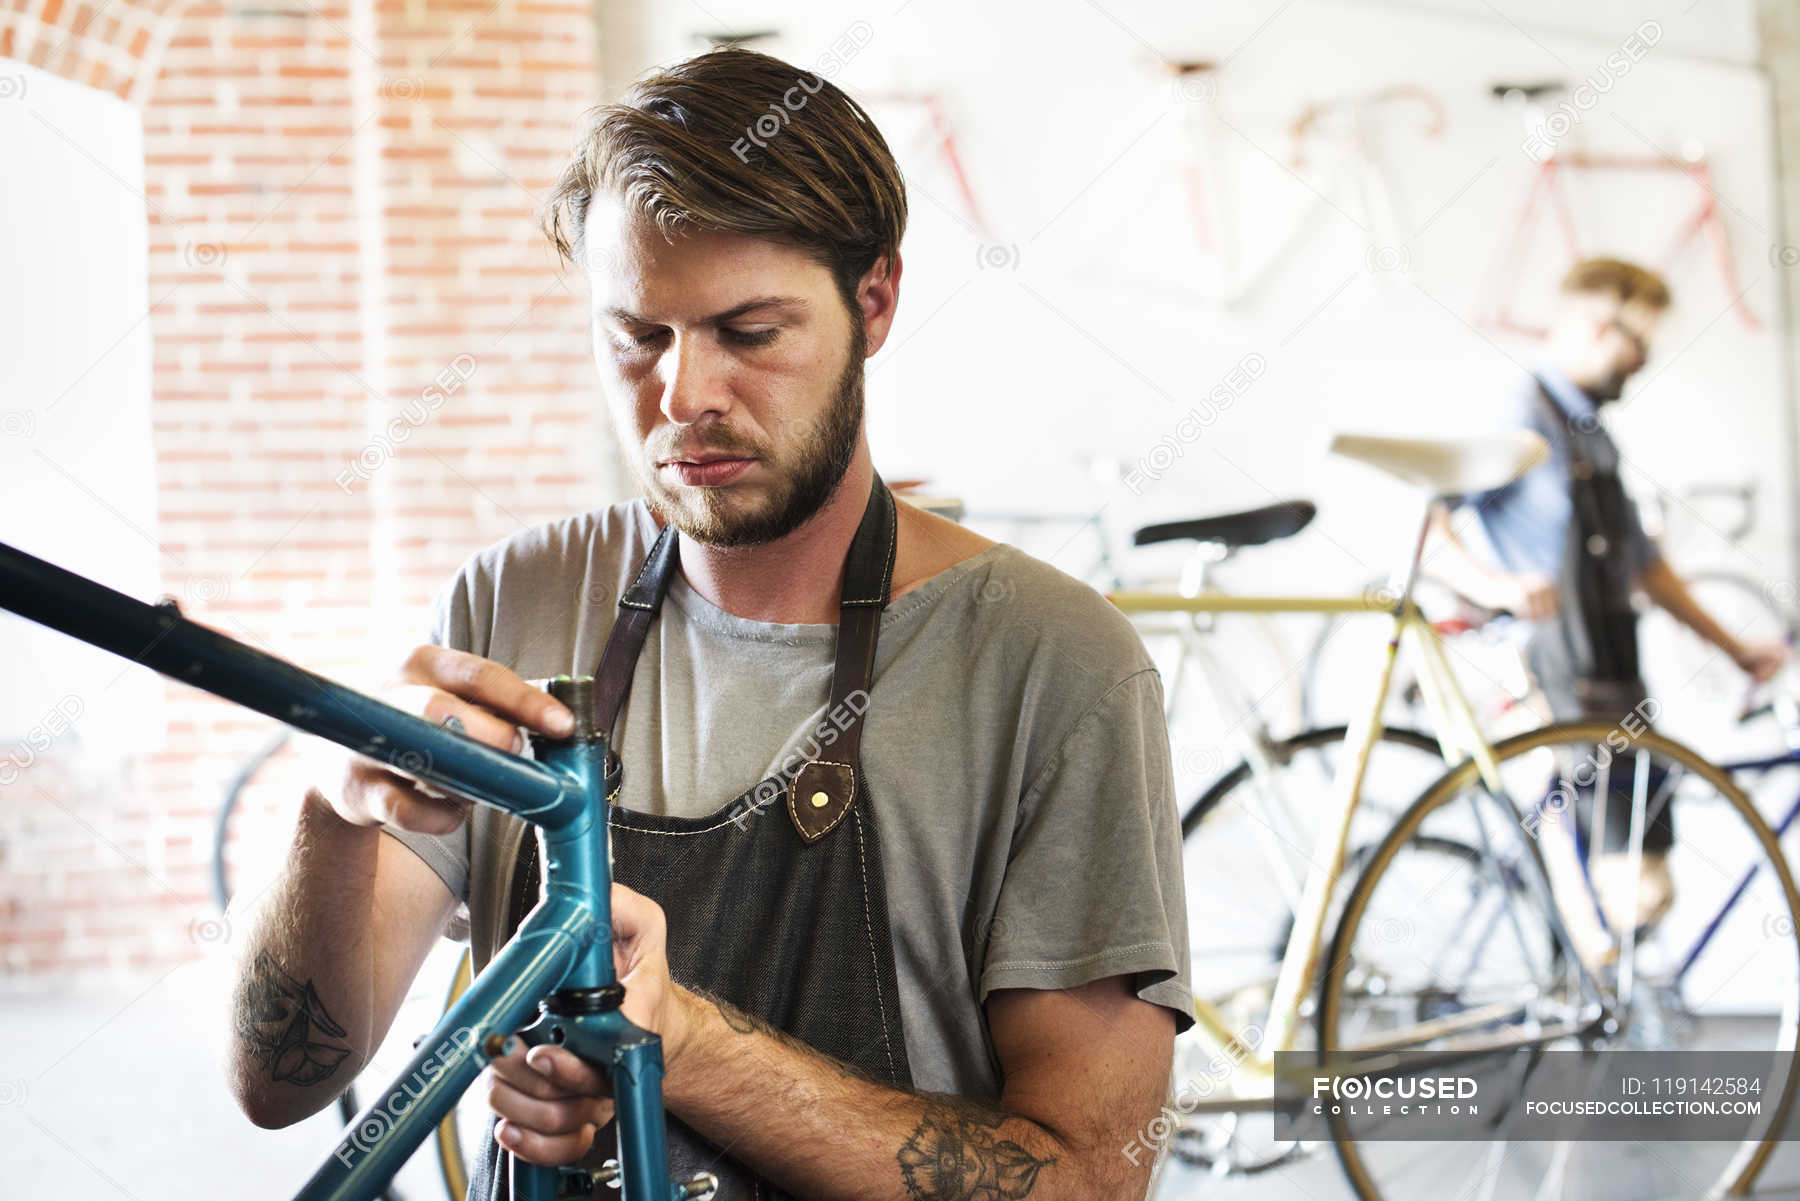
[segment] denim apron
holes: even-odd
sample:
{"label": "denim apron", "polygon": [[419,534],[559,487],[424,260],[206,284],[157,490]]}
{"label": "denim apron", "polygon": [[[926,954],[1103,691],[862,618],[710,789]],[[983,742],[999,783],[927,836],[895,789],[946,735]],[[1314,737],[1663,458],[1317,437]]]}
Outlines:
{"label": "denim apron", "polygon": [[[897,533],[894,501],[878,475],[847,556],[829,704],[816,731],[822,750],[791,775],[766,777],[702,818],[681,818],[610,808],[613,878],[658,902],[667,914],[669,964],[674,981],[717,995],[757,1018],[884,1083],[910,1086],[878,831],[859,752],[882,612],[890,597]],[[598,725],[610,731],[630,689],[631,675],[678,564],[678,534],[665,526],[625,595],[595,675]],[[768,1201],[788,1197],[670,1114],[671,1179],[682,1181],[705,1169],[720,1177],[719,1201]],[[508,1200],[508,1153],[494,1142],[492,1116],[468,1192],[471,1201]],[[523,841],[510,894],[507,937],[539,899],[537,839]],[[607,1124],[582,1162],[594,1166],[616,1154],[616,1126]]]}
{"label": "denim apron", "polygon": [[[1575,437],[1565,439],[1568,461],[1567,485],[1572,507],[1557,584],[1558,613],[1553,618],[1538,622],[1528,643],[1529,662],[1557,721],[1592,721],[1617,724],[1648,698],[1639,665],[1638,618],[1632,597],[1635,584],[1627,554],[1628,540],[1635,534],[1631,504],[1616,469],[1601,469]],[[1628,753],[1616,757],[1610,768],[1603,852],[1627,849],[1635,757]],[[1667,850],[1673,843],[1672,805],[1665,800],[1649,818],[1643,844],[1647,851]],[[1554,429],[1570,420],[1540,381],[1539,398]],[[1578,830],[1586,843],[1592,786],[1578,789]],[[1662,772],[1655,770],[1650,781],[1652,798],[1658,795]]]}

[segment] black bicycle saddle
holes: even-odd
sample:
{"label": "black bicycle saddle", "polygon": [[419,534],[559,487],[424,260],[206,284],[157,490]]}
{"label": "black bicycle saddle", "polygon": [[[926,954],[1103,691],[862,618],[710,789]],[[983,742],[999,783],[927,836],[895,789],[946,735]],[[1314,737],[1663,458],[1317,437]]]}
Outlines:
{"label": "black bicycle saddle", "polygon": [[1264,544],[1292,536],[1307,526],[1316,514],[1316,505],[1311,501],[1294,500],[1245,511],[1200,518],[1147,525],[1135,531],[1132,544],[1139,546],[1182,539],[1221,544],[1228,549]]}

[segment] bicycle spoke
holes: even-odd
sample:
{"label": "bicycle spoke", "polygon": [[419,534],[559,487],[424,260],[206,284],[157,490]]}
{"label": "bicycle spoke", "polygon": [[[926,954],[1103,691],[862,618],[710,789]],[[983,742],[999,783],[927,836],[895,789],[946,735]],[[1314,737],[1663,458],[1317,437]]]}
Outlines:
{"label": "bicycle spoke", "polygon": [[1687,777],[1687,768],[1678,765],[1667,773],[1655,796],[1651,800],[1647,809],[1647,823],[1654,823],[1662,813],[1664,808],[1669,802],[1680,782]]}
{"label": "bicycle spoke", "polygon": [[[1643,841],[1648,829],[1646,814],[1650,767],[1649,755],[1636,755],[1632,785],[1632,805],[1627,851],[1629,866],[1629,879],[1633,885],[1633,895],[1630,901],[1629,929],[1619,932],[1621,947],[1616,994],[1620,1006],[1629,1006],[1635,982],[1638,936],[1637,899],[1634,887],[1641,874],[1644,850]],[[1598,793],[1595,809],[1605,808],[1601,798],[1610,798],[1610,794]]]}
{"label": "bicycle spoke", "polygon": [[[1501,885],[1501,896],[1509,926],[1513,933],[1522,956],[1528,960],[1532,958],[1533,951],[1509,890],[1505,889],[1504,876],[1494,852],[1486,821],[1482,817],[1479,801],[1471,796],[1470,810],[1475,821],[1483,862],[1492,866]],[[1509,815],[1517,811],[1510,801],[1495,797],[1484,787],[1480,793],[1494,802],[1501,810]],[[1544,895],[1548,897],[1548,886],[1546,881]],[[1555,908],[1550,904],[1545,908]]]}
{"label": "bicycle spoke", "polygon": [[1595,748],[1589,752],[1589,762],[1598,762],[1597,774],[1592,790],[1593,800],[1592,811],[1592,833],[1588,840],[1585,858],[1590,875],[1594,859],[1605,853],[1605,837],[1610,816],[1611,776],[1611,756],[1601,757],[1597,743]]}
{"label": "bicycle spoke", "polygon": [[[1555,1141],[1523,1141],[1523,1108],[1483,1115],[1494,1127],[1427,1146],[1367,1138],[1333,1127],[1338,1156],[1357,1195],[1367,1201],[1437,1201],[1447,1180],[1468,1182],[1458,1201],[1524,1197],[1613,1201],[1652,1195],[1691,1170],[1697,1195],[1747,1191],[1772,1147],[1765,1130],[1785,1121],[1795,1099],[1791,1057],[1800,1047],[1800,893],[1755,805],[1715,767],[1652,731],[1639,736],[1614,771],[1600,768],[1608,726],[1547,726],[1495,746],[1499,777],[1485,782],[1471,764],[1451,770],[1414,803],[1368,860],[1344,903],[1317,1014],[1319,1052],[1329,1057],[1420,1055],[1434,1074],[1504,1046],[1638,1051],[1753,1051],[1771,1103],[1734,1138],[1689,1144],[1677,1166],[1647,1163],[1648,1145],[1626,1158],[1611,1144],[1588,1144],[1577,1127]],[[1606,854],[1607,801],[1629,867],[1642,863],[1651,822],[1676,817],[1678,838],[1666,857],[1674,889],[1649,922],[1634,926],[1622,912],[1623,940],[1610,959],[1584,960],[1569,925],[1589,905],[1602,918],[1582,862]],[[1447,904],[1425,846],[1461,840],[1472,857],[1453,873],[1470,896]],[[1549,804],[1517,811],[1509,797],[1578,797],[1582,808],[1564,817]],[[1636,902],[1629,871],[1605,882],[1607,894],[1622,880],[1629,905]],[[1507,834],[1494,813],[1525,814]],[[1585,829],[1594,835],[1577,851],[1573,834]],[[1691,947],[1710,950],[1696,967]]]}

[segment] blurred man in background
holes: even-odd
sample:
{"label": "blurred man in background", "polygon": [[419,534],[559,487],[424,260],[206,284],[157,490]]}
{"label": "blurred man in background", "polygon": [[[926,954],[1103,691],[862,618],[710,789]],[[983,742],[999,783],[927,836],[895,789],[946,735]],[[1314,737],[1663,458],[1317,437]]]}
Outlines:
{"label": "blurred man in background", "polygon": [[[1556,720],[1618,723],[1634,711],[1653,718],[1640,670],[1634,594],[1640,590],[1760,682],[1769,678],[1788,658],[1785,645],[1741,641],[1708,614],[1644,532],[1636,507],[1621,484],[1619,452],[1600,420],[1600,409],[1620,397],[1627,381],[1644,366],[1671,295],[1665,281],[1653,271],[1613,258],[1578,261],[1564,278],[1543,355],[1516,395],[1509,421],[1544,436],[1551,451],[1545,463],[1511,484],[1464,499],[1476,512],[1500,563],[1483,562],[1457,538],[1448,506],[1439,506],[1432,519],[1437,542],[1431,568],[1473,601],[1534,622],[1528,646],[1529,663]],[[1641,870],[1633,881],[1626,852],[1631,810],[1630,771],[1612,771],[1601,845],[1591,855],[1590,871],[1603,914],[1614,933],[1661,919],[1674,897],[1666,855],[1674,840],[1673,804],[1664,803],[1646,825]],[[1591,823],[1591,796],[1577,797],[1577,815],[1585,837]]]}

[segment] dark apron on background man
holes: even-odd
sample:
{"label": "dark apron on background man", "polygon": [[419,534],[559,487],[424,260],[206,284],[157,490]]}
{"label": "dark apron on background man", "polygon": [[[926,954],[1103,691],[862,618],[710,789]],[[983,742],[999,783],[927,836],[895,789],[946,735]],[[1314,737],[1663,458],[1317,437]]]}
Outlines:
{"label": "dark apron on background man", "polygon": [[[1615,467],[1601,469],[1575,435],[1562,438],[1568,460],[1567,484],[1571,507],[1560,570],[1556,579],[1557,615],[1536,623],[1527,647],[1530,665],[1557,721],[1594,721],[1616,726],[1648,699],[1639,664],[1638,616],[1632,600],[1636,582],[1628,555],[1629,540],[1635,535],[1634,511]],[[1628,841],[1634,756],[1617,755],[1610,771],[1603,852],[1623,851]],[[1643,839],[1646,851],[1667,850],[1673,840],[1671,805],[1665,800],[1651,817]],[[1537,393],[1554,430],[1572,422],[1540,379]],[[1586,841],[1592,785],[1582,789],[1577,808],[1579,827]],[[1651,796],[1658,795],[1653,774]]]}
{"label": "dark apron on background man", "polygon": [[[673,980],[723,998],[749,1014],[882,1082],[910,1086],[878,831],[859,752],[882,612],[889,600],[897,536],[895,503],[879,476],[847,556],[827,721],[835,737],[815,728],[826,747],[789,779],[772,775],[703,818],[676,818],[611,807],[613,878],[661,904],[668,916],[668,957]],[[664,528],[620,605],[596,674],[597,725],[609,731],[629,692],[633,669],[678,564],[678,537],[673,525]],[[480,902],[470,904],[477,970],[497,951],[539,899],[537,840],[520,836],[525,824],[493,811],[512,827],[494,842],[517,849],[503,916]],[[704,1170],[720,1177],[719,1201],[772,1201],[785,1196],[670,1114],[671,1177],[678,1182]],[[508,1201],[509,1190],[491,1116],[467,1194],[472,1201]],[[585,1163],[595,1165],[616,1154],[616,1126],[611,1123],[598,1133]]]}

